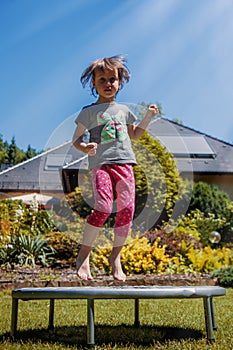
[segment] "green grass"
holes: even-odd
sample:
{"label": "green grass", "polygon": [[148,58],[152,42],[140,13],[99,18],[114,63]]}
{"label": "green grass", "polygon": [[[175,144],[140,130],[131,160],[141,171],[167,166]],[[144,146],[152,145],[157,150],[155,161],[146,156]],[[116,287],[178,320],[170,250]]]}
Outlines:
{"label": "green grass", "polygon": [[[206,340],[203,306],[201,299],[167,300],[140,300],[140,319],[141,325],[138,329],[133,326],[134,318],[134,300],[95,300],[95,329],[96,349],[113,349],[117,350],[124,349],[130,350],[134,349],[185,350],[215,350],[233,350],[233,324],[232,319],[233,313],[232,309],[233,289],[227,289],[226,297],[215,297],[215,312],[218,329],[215,333],[215,342],[210,344]],[[10,339],[11,303],[11,292],[0,292],[0,350],[49,350],[86,349],[86,300],[56,300],[55,305],[55,330],[47,331],[49,304],[48,300],[19,301],[18,332],[14,343]]]}

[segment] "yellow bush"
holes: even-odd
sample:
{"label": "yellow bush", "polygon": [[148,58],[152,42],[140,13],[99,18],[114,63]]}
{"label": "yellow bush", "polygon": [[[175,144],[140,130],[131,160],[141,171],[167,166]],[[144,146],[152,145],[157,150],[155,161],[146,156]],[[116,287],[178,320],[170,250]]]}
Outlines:
{"label": "yellow bush", "polygon": [[[123,247],[121,254],[121,260],[123,268],[126,274],[142,274],[140,273],[149,274],[162,273],[165,269],[171,259],[169,257],[165,252],[165,246],[159,247],[159,238],[151,245],[147,238],[143,237],[130,241],[129,239],[129,243]],[[107,256],[108,257],[111,251],[111,246],[103,248],[96,248],[95,253],[93,257],[95,266],[108,272],[110,269]]]}
{"label": "yellow bush", "polygon": [[109,256],[112,249],[112,247],[111,246],[107,246],[103,247],[96,247],[92,255],[92,260],[95,267],[101,270],[104,270],[107,274],[110,270],[110,267],[108,259],[108,255]]}
{"label": "yellow bush", "polygon": [[194,249],[193,246],[187,253],[187,255],[195,271],[200,273],[203,272],[209,272],[220,268],[224,266],[226,266],[233,265],[233,251],[230,249],[225,247],[216,249],[212,249],[209,245],[201,250]]}
{"label": "yellow bush", "polygon": [[[129,236],[126,243],[121,252],[121,260],[123,268],[126,274],[170,274],[179,273],[183,274],[192,273],[203,273],[210,272],[225,266],[233,266],[233,250],[226,247],[215,249],[213,249],[209,246],[205,247],[202,249],[198,249],[189,244],[189,242],[181,241],[182,248],[180,253],[170,257],[166,252],[166,244],[161,245],[160,237],[155,240],[153,244],[144,236],[133,238]],[[108,256],[110,255],[112,248],[112,242],[109,243],[103,247],[96,247],[92,255],[92,265],[108,274],[112,271],[108,261]]]}
{"label": "yellow bush", "polygon": [[165,271],[163,272],[166,274],[192,274],[196,272],[191,264],[187,265],[187,259],[185,259],[182,255],[178,254],[180,255],[173,257],[171,261],[169,261],[168,266],[167,266]]}

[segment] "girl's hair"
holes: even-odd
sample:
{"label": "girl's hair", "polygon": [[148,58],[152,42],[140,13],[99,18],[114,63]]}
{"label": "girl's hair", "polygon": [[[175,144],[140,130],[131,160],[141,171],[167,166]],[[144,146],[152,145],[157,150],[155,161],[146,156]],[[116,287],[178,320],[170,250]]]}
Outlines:
{"label": "girl's hair", "polygon": [[123,87],[124,83],[128,82],[130,78],[130,74],[128,69],[125,63],[127,62],[126,58],[122,55],[117,55],[107,58],[97,59],[88,67],[86,69],[83,73],[80,79],[82,86],[85,87],[89,83],[91,90],[93,96],[96,96],[96,91],[94,87],[93,86],[92,81],[95,77],[95,73],[97,69],[103,71],[103,72],[107,69],[117,69],[118,71],[118,76],[120,84],[120,89]]}

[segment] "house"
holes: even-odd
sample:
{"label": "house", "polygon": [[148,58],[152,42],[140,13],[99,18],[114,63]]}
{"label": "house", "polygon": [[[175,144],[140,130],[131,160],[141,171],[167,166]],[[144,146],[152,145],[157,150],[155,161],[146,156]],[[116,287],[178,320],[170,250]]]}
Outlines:
{"label": "house", "polygon": [[210,184],[215,184],[222,190],[226,191],[232,200],[233,198],[233,144],[223,141],[199,131],[193,129],[170,120],[164,118],[160,118],[151,123],[148,130],[152,136],[160,140],[163,145],[174,155],[180,175],[184,178],[191,178],[194,182],[203,181]]}
{"label": "house", "polygon": [[48,150],[36,156],[21,163],[6,169],[0,172],[0,198],[5,198],[9,196],[11,197],[21,195],[28,193],[43,193],[47,195],[63,198],[64,196],[61,172],[62,167],[69,163],[71,165],[74,159],[82,159],[84,155],[80,152],[73,148],[71,142],[66,142],[66,143]]}
{"label": "house", "polygon": [[[180,175],[185,178],[193,179],[193,181],[204,181],[210,184],[217,184],[221,190],[226,191],[233,200],[233,145],[165,118],[158,118],[150,124],[148,130],[151,135],[156,138],[174,155]],[[7,195],[13,196],[27,193],[38,192],[61,198],[63,198],[65,193],[71,192],[78,185],[78,177],[81,171],[87,171],[88,165],[86,155],[76,150],[72,145],[71,140],[61,145],[46,151],[43,153],[22,163],[0,172],[0,199]]]}

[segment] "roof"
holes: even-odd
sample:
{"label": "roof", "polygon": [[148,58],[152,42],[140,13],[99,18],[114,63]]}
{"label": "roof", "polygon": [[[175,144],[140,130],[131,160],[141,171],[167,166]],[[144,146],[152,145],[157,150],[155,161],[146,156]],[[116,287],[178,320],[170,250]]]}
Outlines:
{"label": "roof", "polygon": [[59,146],[55,147],[40,154],[26,161],[9,168],[1,172],[0,173],[0,191],[34,191],[32,192],[47,191],[58,192],[63,190],[60,174],[60,170],[68,163],[72,164],[77,159],[82,159],[84,154],[78,151],[72,146],[71,141],[69,141]]}
{"label": "roof", "polygon": [[[155,138],[160,140],[169,151],[174,154],[177,164],[178,170],[182,173],[228,174],[233,174],[233,145],[180,124],[165,118],[158,118],[154,121],[152,121],[148,129],[149,133]],[[0,192],[15,191],[28,191],[32,192],[49,191],[55,192],[63,191],[63,187],[60,173],[62,169],[67,170],[87,169],[87,156],[75,149],[72,145],[71,140],[61,145],[46,151],[24,162],[0,172]]]}
{"label": "roof", "polygon": [[154,138],[159,139],[162,144],[173,154],[180,172],[187,172],[211,174],[233,174],[233,145],[183,125],[165,118],[158,118],[150,124],[148,131]]}

